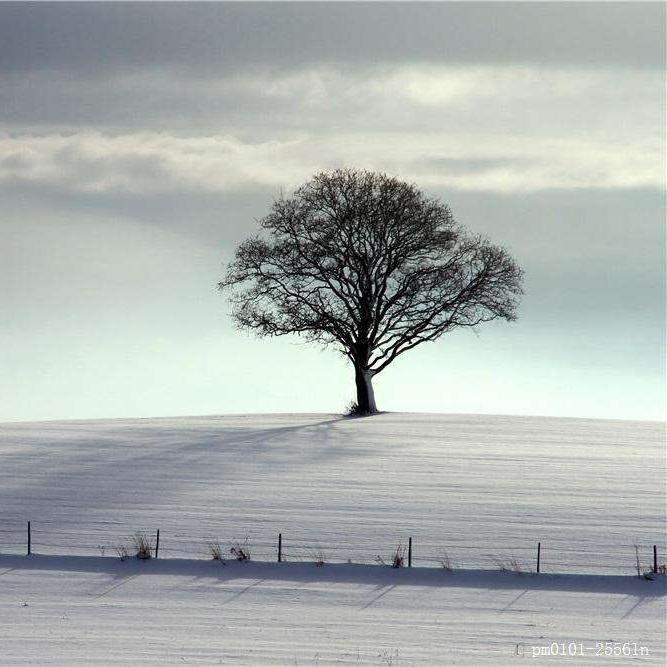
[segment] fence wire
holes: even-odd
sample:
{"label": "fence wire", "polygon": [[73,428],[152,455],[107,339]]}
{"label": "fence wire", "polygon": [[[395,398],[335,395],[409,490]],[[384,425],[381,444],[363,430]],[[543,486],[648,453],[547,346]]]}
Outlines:
{"label": "fence wire", "polygon": [[[411,559],[412,566],[472,569],[511,569],[519,571],[534,571],[537,567],[537,545],[540,541],[540,571],[544,573],[579,573],[636,574],[637,570],[648,571],[655,568],[653,543],[588,543],[584,546],[561,539],[530,541],[516,538],[494,544],[481,540],[476,544],[470,537],[460,534],[441,540],[412,540]],[[94,524],[78,525],[72,522],[47,521],[30,522],[30,552],[34,554],[55,555],[116,556],[125,548],[131,554],[136,537],[143,536],[155,551],[158,531],[142,525],[130,531],[118,522],[105,521]],[[301,531],[282,533],[280,556],[282,561],[373,564],[380,562],[391,562],[397,551],[407,560],[409,537],[397,533],[382,540],[362,536],[357,540],[346,534],[337,535],[329,533],[321,540],[304,536]],[[233,559],[241,546],[253,561],[276,561],[279,555],[278,535],[262,531],[228,535],[212,531],[187,533],[180,528],[172,533],[167,528],[160,528],[158,557],[196,559],[211,558],[213,548],[217,549],[224,558]],[[28,524],[14,520],[0,524],[0,554],[25,554],[28,550]],[[657,566],[663,568],[667,546],[663,540],[655,540]]]}

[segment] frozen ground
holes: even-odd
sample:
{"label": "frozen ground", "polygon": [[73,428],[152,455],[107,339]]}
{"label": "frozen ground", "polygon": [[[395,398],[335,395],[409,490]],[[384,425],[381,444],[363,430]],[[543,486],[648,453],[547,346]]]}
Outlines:
{"label": "frozen ground", "polygon": [[[363,420],[342,420],[332,415],[274,415],[2,425],[0,429],[0,568],[0,663],[44,664],[49,656],[61,664],[124,661],[277,664],[512,664],[517,643],[530,660],[530,647],[553,641],[628,641],[649,647],[648,661],[664,664],[664,583],[632,580],[638,543],[643,567],[649,567],[653,543],[665,560],[665,426],[659,423],[456,415],[385,415]],[[161,558],[205,558],[207,540],[218,538],[226,550],[233,539],[248,536],[255,559],[275,560],[277,534],[282,531],[287,560],[311,560],[321,550],[328,563],[320,569],[309,563],[216,565],[192,560],[120,563],[108,555],[133,532],[161,529]],[[384,555],[413,535],[416,568],[409,572],[357,565]],[[558,578],[497,572],[497,561],[514,559],[525,572],[534,569],[536,541],[542,541],[542,572],[571,574]],[[458,569],[484,568],[487,572],[443,572],[438,563],[446,554]],[[25,553],[26,521],[32,520],[34,558],[12,555]],[[574,658],[575,664],[622,664],[623,658]],[[576,573],[627,575],[620,579],[571,576]]]}

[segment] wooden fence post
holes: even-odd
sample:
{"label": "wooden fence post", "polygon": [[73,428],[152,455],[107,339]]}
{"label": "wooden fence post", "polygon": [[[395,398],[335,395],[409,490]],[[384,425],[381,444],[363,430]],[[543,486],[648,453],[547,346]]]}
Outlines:
{"label": "wooden fence post", "polygon": [[158,556],[159,548],[160,535],[160,531],[161,530],[157,529],[156,538],[155,553],[155,557],[157,560]]}
{"label": "wooden fence post", "polygon": [[408,550],[408,567],[412,567],[412,537],[409,537]]}
{"label": "wooden fence post", "polygon": [[539,575],[540,571],[541,549],[541,542],[538,541],[537,552],[537,562],[536,571]]}
{"label": "wooden fence post", "polygon": [[658,568],[657,549],[657,545],[653,545],[653,570],[654,574],[658,574]]}
{"label": "wooden fence post", "polygon": [[282,562],[282,533],[279,533],[278,540],[278,563]]}
{"label": "wooden fence post", "polygon": [[32,522],[28,521],[27,528],[27,536],[28,540],[27,547],[27,554],[31,556],[31,523]]}

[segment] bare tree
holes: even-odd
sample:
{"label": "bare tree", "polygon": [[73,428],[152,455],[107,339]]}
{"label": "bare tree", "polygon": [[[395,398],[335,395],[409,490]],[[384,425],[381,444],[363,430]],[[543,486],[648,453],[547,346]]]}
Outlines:
{"label": "bare tree", "polygon": [[219,287],[230,291],[233,318],[241,328],[254,330],[264,337],[297,334],[321,344],[334,346],[353,363],[357,395],[356,412],[363,415],[377,412],[371,379],[405,352],[458,327],[472,327],[498,318],[514,320],[521,291],[522,272],[508,252],[482,237],[468,234],[455,220],[448,206],[424,194],[415,186],[380,173],[347,169],[318,174],[288,197],[275,200],[268,215],[259,222],[265,233],[241,243]]}

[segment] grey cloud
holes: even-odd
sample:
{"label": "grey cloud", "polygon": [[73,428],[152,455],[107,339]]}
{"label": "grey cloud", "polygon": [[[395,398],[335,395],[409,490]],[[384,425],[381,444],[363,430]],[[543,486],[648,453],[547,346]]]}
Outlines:
{"label": "grey cloud", "polygon": [[423,161],[423,167],[438,170],[443,170],[448,173],[466,175],[502,168],[515,168],[518,163],[525,163],[530,160],[523,160],[519,157],[512,160],[505,158],[480,158],[476,159],[441,157],[434,157]]}
{"label": "grey cloud", "polygon": [[0,60],[4,71],[54,69],[89,72],[140,67],[205,69],[209,71],[236,70],[268,65],[277,68],[307,63],[426,61],[445,63],[556,63],[606,67],[610,65],[663,68],[665,49],[664,25],[665,7],[662,3],[337,3],[229,3],[200,4],[178,3],[3,3],[0,7]]}
{"label": "grey cloud", "polygon": [[[485,66],[466,67],[424,66],[397,64],[351,68],[320,66],[293,69],[277,75],[262,69],[243,75],[189,77],[177,72],[159,72],[145,69],[79,80],[61,72],[36,72],[7,75],[0,89],[0,118],[6,126],[44,128],[93,127],[112,131],[165,130],[204,134],[226,133],[258,141],[306,131],[331,134],[347,132],[402,131],[412,125],[424,131],[530,133],[558,135],[564,132],[633,139],[665,128],[661,73],[650,70],[644,71]],[[628,115],[628,100],[632,100],[632,114]]]}

